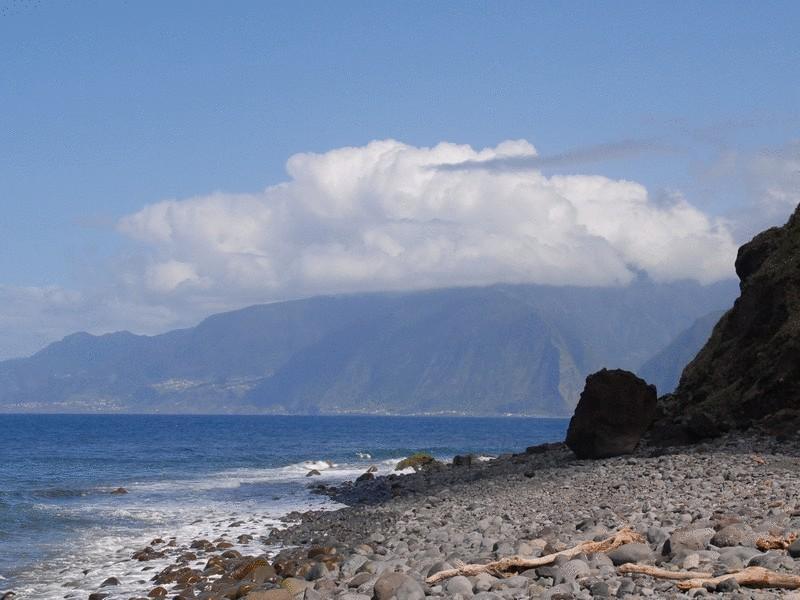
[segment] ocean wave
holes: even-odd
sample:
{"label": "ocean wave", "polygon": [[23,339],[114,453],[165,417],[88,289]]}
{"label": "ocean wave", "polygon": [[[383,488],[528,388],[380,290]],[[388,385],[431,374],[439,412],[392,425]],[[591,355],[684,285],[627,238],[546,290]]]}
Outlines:
{"label": "ocean wave", "polygon": [[314,470],[321,474],[313,479],[331,483],[356,478],[371,466],[376,466],[380,475],[391,472],[402,457],[373,462],[363,462],[335,463],[326,459],[304,461],[279,467],[240,467],[207,474],[196,478],[140,482],[134,482],[126,486],[129,491],[134,492],[166,493],[178,490],[193,491],[210,491],[216,489],[228,489],[251,485],[274,483],[289,483],[303,481]]}
{"label": "ocean wave", "polygon": [[99,493],[99,489],[75,488],[47,488],[43,489],[37,489],[32,491],[31,494],[33,497],[47,499],[60,499],[85,497],[95,493]]}
{"label": "ocean wave", "polygon": [[[55,559],[51,556],[46,570],[40,563],[15,580],[23,596],[53,599],[63,596],[62,583],[70,581],[74,592],[88,593],[97,589],[103,577],[116,576],[122,582],[119,591],[135,593],[140,577],[139,566],[129,559],[132,553],[147,544],[153,537],[176,537],[179,544],[200,538],[213,539],[223,536],[233,542],[240,533],[257,534],[282,525],[281,519],[292,511],[331,510],[343,506],[328,498],[310,493],[308,483],[324,482],[329,484],[354,479],[374,465],[378,475],[392,473],[403,456],[378,460],[356,457],[349,461],[335,462],[324,459],[308,460],[277,467],[239,467],[181,479],[130,482],[120,481],[130,494],[114,496],[109,493],[115,488],[53,488],[39,491],[44,493],[33,509],[47,513],[62,522],[80,522],[81,535],[71,539]],[[250,485],[264,485],[263,489],[234,491]],[[81,502],[58,502],[62,498],[86,498]],[[60,573],[51,580],[40,576],[43,572]],[[306,478],[312,468],[320,472],[319,476]],[[254,551],[236,544],[240,551]],[[92,567],[89,574],[82,573],[88,566]]]}

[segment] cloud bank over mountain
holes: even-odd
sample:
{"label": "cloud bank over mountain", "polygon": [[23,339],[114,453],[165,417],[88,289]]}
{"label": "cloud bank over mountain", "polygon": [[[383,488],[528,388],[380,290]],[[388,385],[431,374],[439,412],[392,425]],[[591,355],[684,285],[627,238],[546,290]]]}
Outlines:
{"label": "cloud bank over mountain", "polygon": [[258,292],[277,298],[321,293],[422,288],[514,282],[600,286],[625,284],[642,271],[658,282],[691,278],[706,284],[730,277],[737,247],[725,223],[707,215],[676,194],[668,204],[652,202],[646,189],[636,182],[584,175],[546,176],[536,169],[476,169],[476,164],[537,157],[536,149],[525,140],[503,142],[494,148],[478,149],[444,142],[432,148],[413,147],[390,139],[319,154],[305,153],[292,156],[286,165],[290,180],[255,194],[217,194],[151,204],[119,221],[119,231],[142,244],[147,260],[131,280],[157,294],[195,294],[211,296]]}
{"label": "cloud bank over mountain", "polygon": [[288,158],[286,181],[254,194],[217,193],[153,203],[118,220],[116,231],[133,246],[102,268],[96,265],[94,281],[76,289],[3,287],[0,296],[6,299],[6,318],[0,321],[0,359],[30,353],[49,341],[79,329],[99,333],[123,328],[146,334],[191,325],[208,314],[251,304],[331,293],[419,289],[511,283],[594,286],[623,286],[642,273],[659,283],[689,278],[707,284],[732,277],[736,245],[728,221],[708,215],[678,194],[654,199],[640,183],[594,175],[544,175],[539,167],[550,163],[527,140],[506,141],[493,148],[479,149],[445,142],[428,148],[386,140],[319,153],[301,153]]}

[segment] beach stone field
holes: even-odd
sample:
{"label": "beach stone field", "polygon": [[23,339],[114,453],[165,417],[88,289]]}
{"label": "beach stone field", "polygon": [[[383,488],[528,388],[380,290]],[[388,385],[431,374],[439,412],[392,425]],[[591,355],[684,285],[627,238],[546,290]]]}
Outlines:
{"label": "beach stone field", "polygon": [[[408,475],[368,476],[334,487],[310,482],[308,486],[349,506],[339,510],[289,514],[286,528],[251,533],[264,544],[264,554],[246,556],[221,540],[195,540],[186,547],[156,543],[134,555],[149,578],[140,598],[280,600],[330,598],[342,600],[419,600],[430,598],[516,599],[663,598],[800,598],[797,590],[740,585],[732,574],[749,567],[760,567],[789,578],[800,575],[800,476],[800,444],[796,437],[785,440],[731,434],[713,441],[684,448],[640,449],[632,455],[598,460],[579,460],[562,444],[547,444],[485,462],[466,455],[448,464],[433,462]],[[525,561],[568,550],[584,542],[604,540],[629,527],[635,539],[608,551],[567,553],[543,565],[463,574],[452,572],[516,555]],[[674,580],[627,571],[633,565],[694,574],[706,582]],[[155,573],[146,569],[149,556],[174,558],[174,563]],[[90,600],[101,600],[113,592],[113,582],[90,596]]]}

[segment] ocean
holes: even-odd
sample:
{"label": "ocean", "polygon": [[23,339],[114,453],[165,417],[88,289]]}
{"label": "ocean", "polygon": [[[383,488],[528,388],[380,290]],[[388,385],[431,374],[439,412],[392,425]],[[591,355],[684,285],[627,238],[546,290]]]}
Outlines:
{"label": "ocean", "polygon": [[[13,589],[19,598],[86,598],[107,576],[118,576],[122,585],[102,590],[110,593],[109,599],[128,597],[147,588],[141,564],[130,561],[131,554],[157,536],[184,544],[199,537],[215,539],[223,535],[232,542],[243,532],[256,537],[236,546],[253,555],[268,550],[260,539],[289,511],[338,508],[331,499],[310,493],[308,483],[332,483],[353,479],[375,464],[383,474],[391,471],[399,460],[415,451],[426,451],[445,460],[470,451],[488,457],[523,450],[526,446],[563,439],[568,421],[563,419],[327,416],[19,415],[0,415],[0,592]],[[321,471],[320,477],[305,477],[311,468]],[[110,494],[121,486],[128,494]]]}

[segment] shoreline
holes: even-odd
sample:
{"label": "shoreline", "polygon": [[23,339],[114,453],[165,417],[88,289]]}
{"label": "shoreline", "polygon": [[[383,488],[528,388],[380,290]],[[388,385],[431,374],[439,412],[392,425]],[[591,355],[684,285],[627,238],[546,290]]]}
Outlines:
{"label": "shoreline", "polygon": [[30,411],[6,411],[0,408],[0,416],[72,416],[89,417],[93,416],[102,417],[119,416],[152,417],[297,417],[314,418],[318,417],[333,418],[418,418],[444,419],[453,418],[469,420],[502,419],[525,419],[540,420],[569,421],[572,415],[540,415],[525,413],[480,414],[455,412],[423,413],[383,413],[379,412],[369,413],[365,412],[311,413],[257,412],[238,412],[216,413],[190,412],[117,412],[113,411],[105,412],[90,411],[84,412]]}
{"label": "shoreline", "polygon": [[[0,582],[0,599],[8,589],[16,591],[18,596],[51,600],[84,600],[92,593],[109,593],[109,600],[124,600],[151,592],[151,575],[179,559],[177,550],[201,535],[212,542],[224,532],[228,543],[235,542],[229,523],[261,516],[277,519],[290,511],[332,507],[329,497],[310,493],[308,484],[338,486],[345,480],[355,480],[374,464],[380,473],[393,473],[396,463],[417,449],[426,449],[443,460],[459,452],[484,451],[495,456],[530,443],[563,437],[564,422],[551,420],[375,418],[249,418],[111,417],[99,416],[95,419],[26,417],[14,428],[6,421],[8,459],[0,470],[6,483],[0,502],[0,538],[0,574],[9,578]],[[139,562],[130,558],[154,540],[174,537],[178,538],[161,559]],[[260,555],[267,549],[258,538],[271,532],[267,520],[240,532],[255,536],[256,542],[240,550],[243,555]],[[205,552],[185,566],[202,573],[211,554]],[[71,444],[76,431],[87,434],[86,443]],[[121,585],[100,587],[110,575],[118,578]],[[72,466],[70,471],[61,470],[66,459]],[[305,477],[314,468],[322,475]],[[128,493],[111,494],[122,486]]]}
{"label": "shoreline", "polygon": [[[391,474],[328,486],[309,481],[318,493],[346,506],[337,510],[294,511],[281,518],[282,526],[247,539],[158,540],[131,556],[140,574],[141,595],[115,593],[114,584],[99,587],[89,599],[143,598],[279,600],[333,598],[340,600],[455,598],[485,600],[528,598],[692,598],[698,596],[755,598],[798,597],[793,591],[739,589],[731,583],[683,593],[673,582],[642,575],[622,575],[617,568],[620,561],[700,572],[727,573],[752,564],[800,576],[800,562],[783,549],[762,552],[754,548],[757,537],[800,532],[800,442],[749,436],[729,436],[706,443],[664,450],[641,448],[635,454],[600,460],[577,460],[563,444],[547,444],[489,461],[462,466],[442,465],[405,475]],[[513,555],[534,557],[569,548],[582,541],[603,538],[628,525],[645,538],[644,544],[628,544],[608,554],[582,555],[503,578],[486,573],[471,577],[456,576],[430,585],[425,577],[463,563],[485,563]]]}
{"label": "shoreline", "polygon": [[[740,589],[729,582],[715,591],[704,589],[681,592],[673,582],[642,575],[623,575],[617,571],[618,561],[721,574],[756,565],[800,576],[800,557],[796,560],[784,549],[762,552],[754,547],[758,538],[800,532],[800,439],[779,442],[764,436],[727,436],[707,443],[667,449],[641,448],[635,454],[600,460],[577,460],[565,446],[554,443],[471,467],[448,467],[400,478],[383,478],[333,491],[332,497],[351,506],[329,514],[299,514],[300,523],[273,534],[270,539],[305,549],[316,544],[349,548],[337,574],[317,585],[326,592],[319,596],[352,600],[389,597],[375,593],[382,573],[400,570],[419,584],[416,594],[407,597],[544,598],[644,597],[689,598],[710,593],[722,597],[763,598],[800,597],[793,591]],[[465,563],[485,563],[513,555],[538,556],[604,537],[628,525],[642,534],[647,542],[622,547],[613,558],[600,554],[528,571],[507,579],[492,576],[458,577],[428,586],[424,579],[438,571]],[[301,551],[277,556],[277,562],[302,560]],[[368,560],[353,571],[352,556],[365,556]]]}

